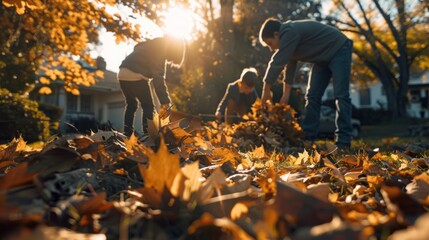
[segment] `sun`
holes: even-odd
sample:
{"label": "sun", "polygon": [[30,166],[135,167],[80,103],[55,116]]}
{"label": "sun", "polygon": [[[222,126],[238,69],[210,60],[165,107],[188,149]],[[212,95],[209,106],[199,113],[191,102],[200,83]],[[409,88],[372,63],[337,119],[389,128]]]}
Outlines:
{"label": "sun", "polygon": [[164,24],[163,29],[167,34],[186,39],[186,40],[190,40],[193,38],[193,34],[195,26],[195,23],[193,17],[194,13],[191,12],[191,11],[181,7],[174,7],[168,9],[164,14]]}

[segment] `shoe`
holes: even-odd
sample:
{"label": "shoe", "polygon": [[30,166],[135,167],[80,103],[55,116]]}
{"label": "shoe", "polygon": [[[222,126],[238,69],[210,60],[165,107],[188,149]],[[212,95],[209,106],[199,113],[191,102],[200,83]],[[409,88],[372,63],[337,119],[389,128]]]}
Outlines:
{"label": "shoe", "polygon": [[351,154],[352,151],[351,148],[350,144],[343,144],[337,143],[336,146],[336,153],[340,155]]}
{"label": "shoe", "polygon": [[145,134],[138,136],[138,140],[141,142],[143,142],[149,138],[149,135],[148,134]]}

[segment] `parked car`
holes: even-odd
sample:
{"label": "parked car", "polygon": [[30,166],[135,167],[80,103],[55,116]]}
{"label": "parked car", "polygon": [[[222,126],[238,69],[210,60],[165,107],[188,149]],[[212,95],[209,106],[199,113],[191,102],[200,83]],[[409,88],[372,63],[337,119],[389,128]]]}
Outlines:
{"label": "parked car", "polygon": [[[321,108],[320,115],[319,136],[320,137],[330,137],[334,136],[335,130],[336,130],[335,121],[336,112],[334,108],[324,105],[322,105]],[[359,137],[361,126],[360,120],[357,119],[352,117],[351,121],[352,125],[352,137],[355,138]]]}

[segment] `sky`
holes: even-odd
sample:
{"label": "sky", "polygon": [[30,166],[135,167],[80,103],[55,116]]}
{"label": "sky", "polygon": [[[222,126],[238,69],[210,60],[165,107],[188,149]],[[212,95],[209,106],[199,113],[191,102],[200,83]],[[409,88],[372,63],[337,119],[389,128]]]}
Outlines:
{"label": "sky", "polygon": [[[165,11],[160,14],[164,20],[164,26],[158,26],[147,18],[141,17],[139,18],[134,15],[130,9],[123,8],[111,10],[119,13],[133,23],[138,23],[141,25],[141,29],[150,29],[150,35],[160,35],[164,32],[169,34],[189,40],[193,37],[193,33],[195,29],[195,19],[197,18],[196,14],[191,12],[191,10],[176,6],[165,10]],[[111,71],[118,72],[120,64],[127,55],[131,53],[136,42],[130,40],[126,43],[122,42],[118,45],[115,41],[115,38],[112,32],[108,32],[104,29],[100,31],[101,45],[96,48],[92,55],[96,57],[100,56],[104,58],[107,64],[106,68]],[[133,14],[133,18],[126,17]]]}
{"label": "sky", "polygon": [[107,64],[106,69],[115,72],[119,72],[119,66],[126,56],[131,53],[135,43],[130,41],[126,43],[121,42],[118,46],[116,43],[112,32],[106,32],[106,30],[102,30],[100,33],[100,39],[102,39],[102,45],[97,47],[95,55],[103,57]]}

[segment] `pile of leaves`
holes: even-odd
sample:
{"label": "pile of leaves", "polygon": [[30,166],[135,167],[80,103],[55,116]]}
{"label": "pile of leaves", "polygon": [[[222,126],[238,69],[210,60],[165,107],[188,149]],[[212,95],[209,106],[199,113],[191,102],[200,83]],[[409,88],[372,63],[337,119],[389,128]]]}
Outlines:
{"label": "pile of leaves", "polygon": [[253,105],[250,113],[243,116],[243,121],[233,125],[219,124],[215,122],[208,123],[204,130],[199,132],[201,136],[216,145],[222,144],[226,144],[231,147],[235,147],[244,151],[250,150],[258,146],[264,146],[266,150],[275,151],[285,151],[291,148],[295,150],[296,147],[302,147],[303,145],[301,138],[303,134],[301,127],[298,122],[296,111],[289,105],[282,105],[277,103],[263,106],[259,98]]}
{"label": "pile of leaves", "polygon": [[[351,154],[338,154],[329,147],[307,151],[299,146],[281,151],[293,145],[293,138],[299,136],[300,129],[293,124],[293,117],[285,120],[284,113],[291,110],[273,107],[253,120],[222,130],[212,122],[200,130],[191,132],[183,121],[166,125],[160,129],[161,138],[152,143],[149,139],[141,142],[134,136],[127,138],[116,132],[99,132],[90,136],[76,134],[57,137],[37,148],[28,146],[22,138],[0,146],[0,229],[3,239],[253,239],[426,239],[429,235],[429,159],[425,155],[426,149],[418,152],[405,147],[386,153],[361,150]],[[252,149],[242,142],[253,138],[244,136],[254,136],[255,141]],[[291,126],[280,127],[284,120]],[[301,149],[292,154],[289,149]],[[269,142],[270,137],[278,140]],[[253,133],[245,128],[253,128]],[[288,134],[289,139],[281,139]]]}

